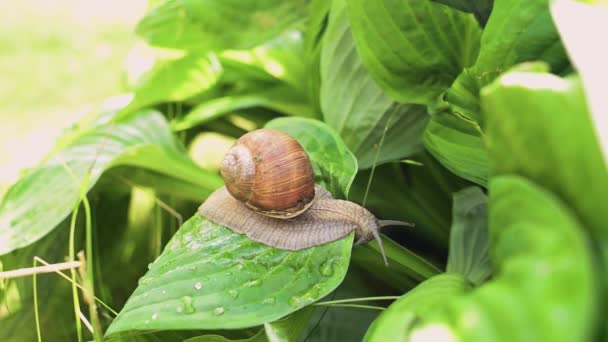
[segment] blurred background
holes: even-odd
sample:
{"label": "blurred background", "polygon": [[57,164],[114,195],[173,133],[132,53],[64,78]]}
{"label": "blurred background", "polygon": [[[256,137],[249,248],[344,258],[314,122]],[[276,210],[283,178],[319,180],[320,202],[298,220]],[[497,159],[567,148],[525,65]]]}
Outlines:
{"label": "blurred background", "polygon": [[37,163],[52,147],[56,138],[91,107],[109,96],[123,92],[126,87],[122,70],[125,59],[135,40],[133,30],[138,19],[144,14],[147,2],[143,0],[107,0],[103,1],[85,0],[19,0],[21,1],[0,1],[0,198],[5,189],[16,177],[21,169]]}

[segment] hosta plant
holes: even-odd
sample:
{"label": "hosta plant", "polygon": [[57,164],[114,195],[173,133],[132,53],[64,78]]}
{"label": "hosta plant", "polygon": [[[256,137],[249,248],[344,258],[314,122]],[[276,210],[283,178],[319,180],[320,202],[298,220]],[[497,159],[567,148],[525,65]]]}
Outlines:
{"label": "hosta plant", "polygon": [[[270,1],[154,0],[135,29],[141,40],[131,54],[150,67],[125,70],[130,93],[113,97],[62,135],[49,155],[35,167],[25,170],[0,201],[0,340],[217,341],[422,341],[582,341],[608,338],[605,301],[608,294],[608,170],[608,119],[606,52],[600,48],[608,23],[608,4],[601,0],[401,0]],[[291,252],[255,242],[198,214],[195,208],[224,183],[217,170],[224,153],[239,136],[264,126],[285,132],[295,138],[309,155],[317,182],[337,197],[359,203],[379,218],[415,222],[415,228],[393,227],[381,231],[389,266],[384,265],[376,241],[353,247],[353,235],[316,247]]]}

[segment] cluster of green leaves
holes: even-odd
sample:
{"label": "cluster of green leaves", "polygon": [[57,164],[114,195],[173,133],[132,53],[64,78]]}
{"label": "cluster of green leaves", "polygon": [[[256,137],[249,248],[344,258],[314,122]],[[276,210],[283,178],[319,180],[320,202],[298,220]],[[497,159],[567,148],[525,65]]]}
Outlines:
{"label": "cluster of green leaves", "polygon": [[[174,341],[423,340],[427,339],[580,341],[607,336],[604,308],[596,304],[608,295],[608,216],[601,197],[608,192],[608,172],[601,145],[607,129],[597,124],[608,107],[592,72],[605,68],[586,56],[593,53],[592,46],[578,44],[574,16],[582,23],[591,12],[597,25],[608,23],[607,7],[599,1],[550,0],[412,0],[255,1],[154,0],[136,30],[146,43],[135,50],[146,70],[127,70],[132,94],[111,99],[100,110],[67,131],[47,158],[21,176],[0,202],[0,271],[29,267],[34,257],[58,263],[73,249],[86,248],[87,276],[71,278],[85,286],[80,298],[92,306],[93,296],[105,305],[89,316],[97,335],[83,334],[77,323],[78,295],[56,274],[0,280],[0,340],[34,340],[34,321],[47,340],[101,339],[100,328],[108,340]],[[311,157],[317,181],[338,197],[362,203],[380,218],[416,222],[416,229],[386,229],[383,239],[390,266],[384,267],[376,242],[352,248],[353,236],[310,249],[290,252],[264,246],[194,213],[197,206],[223,183],[217,172],[219,154],[243,133],[263,126],[283,130],[298,140]],[[76,216],[83,202],[85,217]],[[374,305],[352,304],[366,299]]]}

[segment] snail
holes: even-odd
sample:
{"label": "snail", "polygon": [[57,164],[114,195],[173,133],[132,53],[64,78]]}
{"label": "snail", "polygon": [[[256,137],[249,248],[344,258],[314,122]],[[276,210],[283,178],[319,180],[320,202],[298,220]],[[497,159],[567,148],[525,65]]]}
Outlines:
{"label": "snail", "polygon": [[366,209],[350,201],[334,199],[328,191],[314,183],[314,174],[308,155],[299,143],[286,133],[270,129],[260,129],[248,133],[239,138],[229,150],[222,162],[220,173],[225,182],[225,186],[215,191],[198,209],[199,214],[216,223],[248,236],[252,240],[274,247],[287,250],[299,250],[324,244],[340,239],[354,231],[357,238],[356,245],[375,239],[379,246],[385,264],[388,265],[379,231],[381,227],[389,225],[402,225],[413,226],[412,224],[388,220],[379,220]]}

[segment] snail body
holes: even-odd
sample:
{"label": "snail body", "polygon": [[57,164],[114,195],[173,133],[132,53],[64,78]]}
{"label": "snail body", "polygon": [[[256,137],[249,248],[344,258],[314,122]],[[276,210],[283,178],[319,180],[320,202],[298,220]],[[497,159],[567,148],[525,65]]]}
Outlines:
{"label": "snail body", "polygon": [[397,224],[412,225],[407,223],[379,220],[366,209],[353,202],[331,198],[331,194],[320,186],[314,184],[314,174],[306,153],[296,140],[284,133],[269,129],[260,129],[243,135],[231,148],[222,163],[221,173],[227,185],[215,191],[198,209],[199,214],[216,223],[246,235],[251,239],[276,248],[288,250],[299,250],[325,244],[342,238],[353,232],[357,238],[357,244],[376,239],[380,248],[384,261],[388,265],[379,232],[381,226]]}

